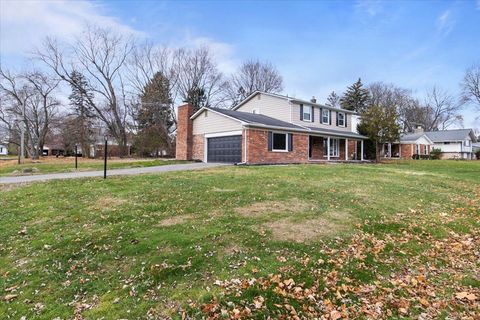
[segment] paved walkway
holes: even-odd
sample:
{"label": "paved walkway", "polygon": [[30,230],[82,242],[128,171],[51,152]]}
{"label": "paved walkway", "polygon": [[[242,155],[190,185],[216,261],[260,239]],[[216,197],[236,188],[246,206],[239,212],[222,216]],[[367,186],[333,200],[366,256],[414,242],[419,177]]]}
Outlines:
{"label": "paved walkway", "polygon": [[[227,165],[229,164],[211,163],[202,163],[177,164],[160,166],[133,168],[107,170],[107,176],[124,175],[132,175],[152,173],[157,173],[173,171],[177,171],[196,170]],[[7,184],[24,183],[57,179],[69,179],[89,177],[103,177],[103,170],[101,171],[89,171],[79,172],[57,173],[38,175],[7,177],[0,177],[0,184]]]}

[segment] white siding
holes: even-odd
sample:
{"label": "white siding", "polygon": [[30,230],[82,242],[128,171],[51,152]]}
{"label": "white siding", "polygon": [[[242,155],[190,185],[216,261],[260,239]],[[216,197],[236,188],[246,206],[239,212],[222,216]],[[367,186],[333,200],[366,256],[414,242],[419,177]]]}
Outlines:
{"label": "white siding", "polygon": [[257,113],[272,117],[286,122],[290,122],[290,106],[289,102],[285,99],[278,97],[271,96],[263,94],[258,94],[248,101],[246,103],[236,110],[237,111],[252,113],[255,109]]}
{"label": "white siding", "polygon": [[205,110],[193,120],[193,134],[203,134],[223,132],[241,130],[242,128],[241,122],[227,117],[214,112],[209,109],[205,118]]}
{"label": "white siding", "polygon": [[336,126],[336,121],[337,111],[333,110],[331,112],[331,125],[326,124],[322,124],[320,121],[321,117],[320,112],[320,107],[314,107],[314,122],[300,120],[300,104],[295,104],[292,104],[291,114],[292,123],[302,126],[313,127],[329,129],[343,131],[352,131],[352,115],[346,112],[347,120],[347,127]]}
{"label": "white siding", "polygon": [[460,148],[462,147],[460,142],[451,142],[450,144],[436,143],[434,143],[433,148],[439,149],[443,152],[461,152],[462,149]]}

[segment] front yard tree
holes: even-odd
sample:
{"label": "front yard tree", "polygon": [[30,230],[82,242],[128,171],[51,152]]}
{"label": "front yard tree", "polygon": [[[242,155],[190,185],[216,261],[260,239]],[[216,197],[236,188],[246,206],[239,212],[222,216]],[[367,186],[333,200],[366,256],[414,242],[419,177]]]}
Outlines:
{"label": "front yard tree", "polygon": [[381,147],[384,143],[396,141],[399,139],[400,127],[398,123],[398,115],[396,107],[393,105],[387,105],[373,104],[364,110],[361,115],[362,120],[359,126],[359,132],[365,134],[373,141],[375,148],[376,161],[380,162],[380,153]]}
{"label": "front yard tree", "polygon": [[273,64],[269,62],[262,62],[258,60],[250,60],[242,63],[237,72],[232,75],[228,84],[227,91],[232,104],[235,105],[249,96],[256,91],[259,91],[271,93],[280,93],[283,89],[283,78]]}
{"label": "front yard tree", "polygon": [[74,143],[80,144],[83,157],[88,157],[91,144],[94,142],[93,136],[94,134],[93,123],[95,116],[93,107],[90,103],[94,97],[92,92],[84,75],[77,71],[73,71],[71,75],[72,83],[75,83],[75,85],[70,84],[71,88],[71,93],[69,96],[70,104],[73,109],[73,118],[68,119],[71,123],[68,128],[74,132],[78,140]]}
{"label": "front yard tree", "polygon": [[360,78],[355,82],[355,83],[348,87],[342,98],[340,100],[340,104],[343,109],[350,110],[357,112],[362,112],[367,107],[369,98],[369,93],[368,89],[364,88]]}
{"label": "front yard tree", "polygon": [[172,140],[170,135],[175,127],[175,115],[170,107],[172,100],[170,93],[170,86],[169,81],[162,73],[158,72],[144,88],[140,98],[140,103],[138,112],[136,118],[138,129],[136,140],[140,152],[144,155],[153,155],[158,156],[163,149],[170,153],[172,150]]}
{"label": "front yard tree", "polygon": [[462,104],[456,101],[448,92],[437,87],[433,87],[427,94],[425,102],[425,106],[427,114],[426,125],[425,129],[428,131],[445,130],[452,125],[456,124],[460,124],[463,122],[463,118],[460,112],[462,108]]}
{"label": "front yard tree", "polygon": [[[69,43],[63,48],[54,39],[47,39],[42,49],[37,52],[36,56],[60,78],[83,93],[86,99],[95,112],[96,117],[105,125],[109,132],[120,146],[120,156],[126,156],[128,152],[127,139],[127,130],[130,105],[126,98],[126,90],[125,86],[127,61],[134,47],[134,42],[132,38],[112,30],[98,27],[90,26],[85,29],[82,35]],[[95,99],[86,94],[85,89],[73,78],[75,70],[82,73],[88,80],[89,86],[95,95]]]}
{"label": "front yard tree", "polygon": [[463,102],[468,102],[473,103],[476,107],[476,108],[480,113],[480,64],[471,66],[466,72],[462,84],[462,98]]}

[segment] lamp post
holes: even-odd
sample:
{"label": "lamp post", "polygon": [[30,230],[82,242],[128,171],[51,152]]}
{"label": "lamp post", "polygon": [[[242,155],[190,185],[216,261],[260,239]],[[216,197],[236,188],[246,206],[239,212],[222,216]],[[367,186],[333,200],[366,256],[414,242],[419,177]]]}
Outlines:
{"label": "lamp post", "polygon": [[104,179],[106,179],[107,175],[107,159],[108,149],[107,151],[108,145],[108,136],[105,135],[104,137],[105,141],[104,148]]}
{"label": "lamp post", "polygon": [[75,168],[77,171],[78,167],[78,146],[79,145],[75,144]]}

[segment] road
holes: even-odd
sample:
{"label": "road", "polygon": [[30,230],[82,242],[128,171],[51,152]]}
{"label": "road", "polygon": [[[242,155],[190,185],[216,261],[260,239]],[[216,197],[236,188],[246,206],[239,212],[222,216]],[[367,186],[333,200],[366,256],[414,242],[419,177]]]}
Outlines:
{"label": "road", "polygon": [[[160,166],[118,169],[107,170],[107,176],[130,175],[146,174],[176,171],[198,170],[202,169],[211,168],[228,165],[229,164],[213,163],[199,163],[177,164]],[[58,179],[70,179],[90,177],[103,177],[103,171],[76,171],[78,172],[57,173],[38,175],[7,177],[0,177],[0,184],[8,184],[25,183]]]}

